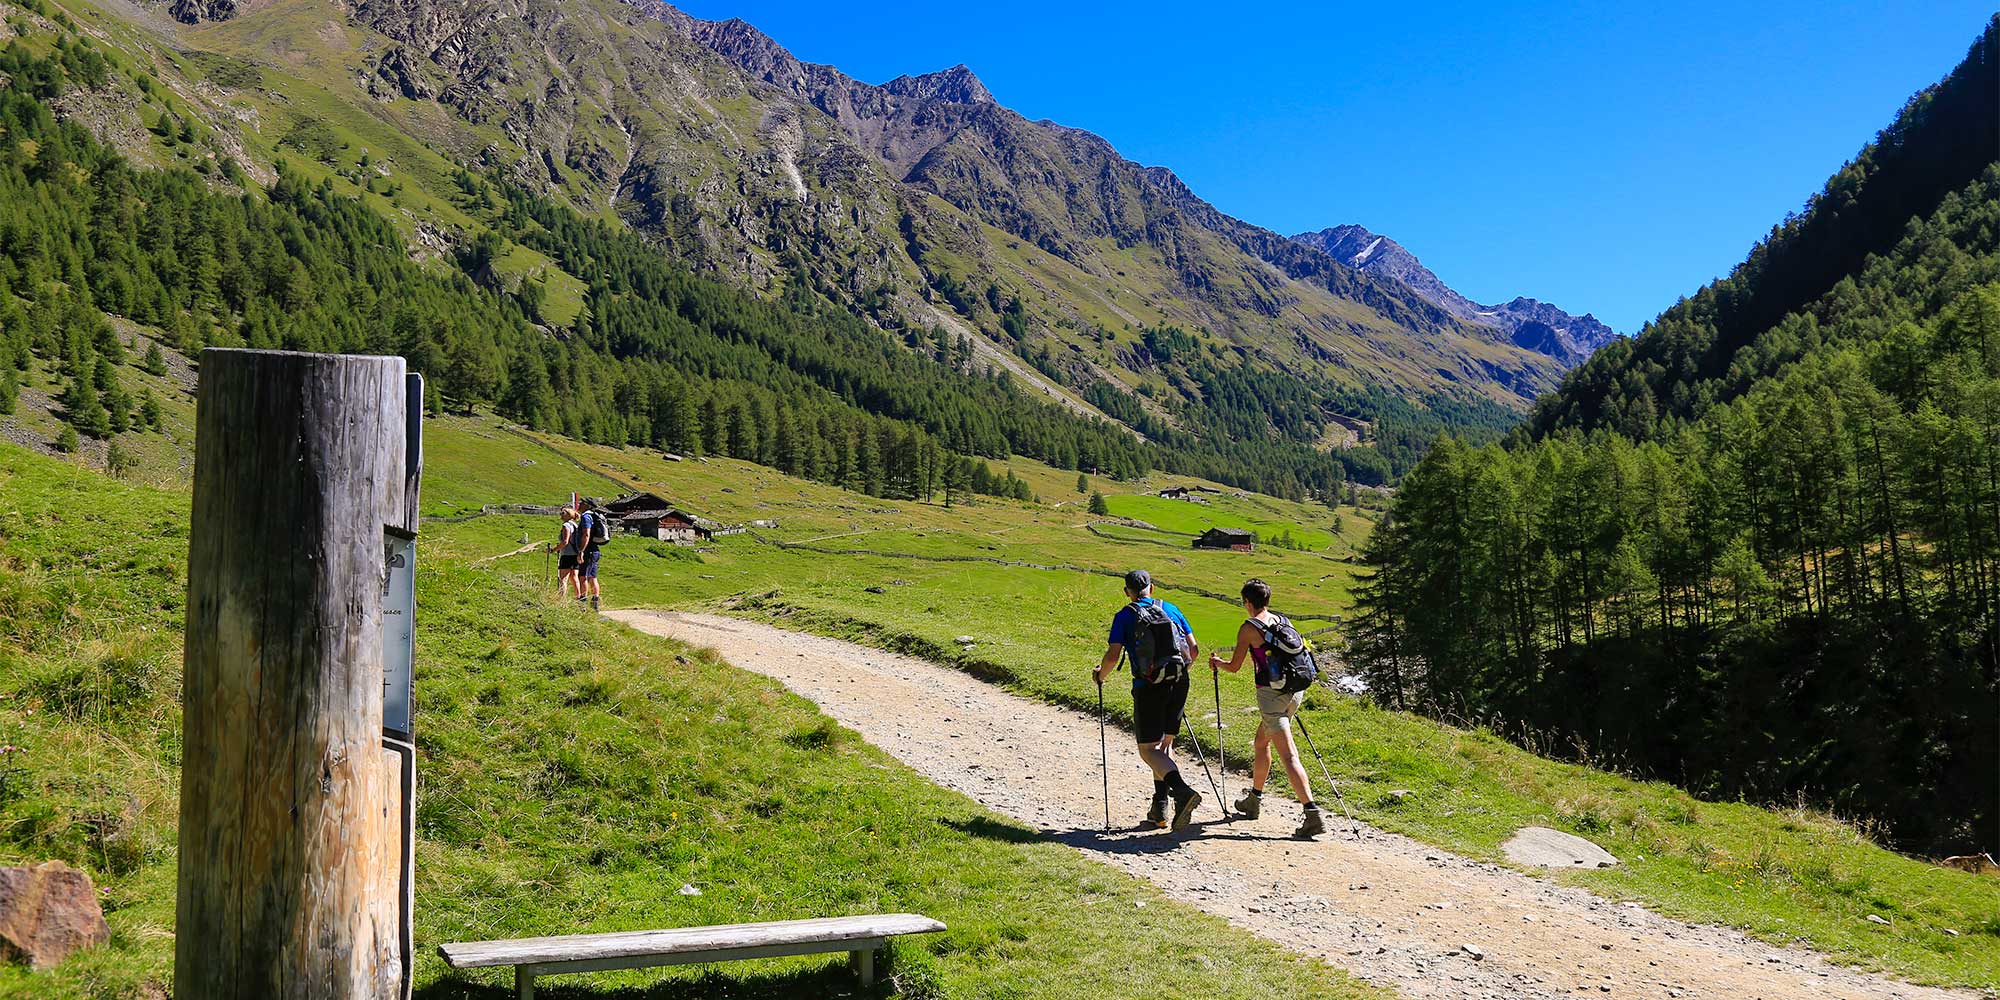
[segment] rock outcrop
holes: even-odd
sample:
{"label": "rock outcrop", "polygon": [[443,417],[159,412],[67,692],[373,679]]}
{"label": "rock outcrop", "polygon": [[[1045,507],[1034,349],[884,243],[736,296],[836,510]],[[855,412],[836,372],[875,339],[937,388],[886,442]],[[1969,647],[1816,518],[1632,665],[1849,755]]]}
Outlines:
{"label": "rock outcrop", "polygon": [[0,958],[41,970],[55,965],[79,949],[105,944],[111,936],[89,876],[56,860],[33,866],[0,868]]}

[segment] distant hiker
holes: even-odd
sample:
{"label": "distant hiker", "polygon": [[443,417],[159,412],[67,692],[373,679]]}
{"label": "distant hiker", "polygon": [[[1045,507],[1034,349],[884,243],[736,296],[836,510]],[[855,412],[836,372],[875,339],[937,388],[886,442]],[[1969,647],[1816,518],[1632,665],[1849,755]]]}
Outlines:
{"label": "distant hiker", "polygon": [[580,501],[581,509],[577,530],[581,545],[578,563],[580,588],[577,600],[588,599],[592,610],[598,610],[601,592],[598,576],[601,547],[609,540],[609,521],[592,499],[585,498]]}
{"label": "distant hiker", "polygon": [[575,596],[583,596],[579,572],[580,551],[582,546],[582,534],[578,526],[579,513],[575,507],[564,507],[561,511],[561,519],[557,546],[559,590],[564,597]]}
{"label": "distant hiker", "polygon": [[1325,827],[1291,733],[1291,725],[1317,672],[1304,641],[1286,618],[1269,609],[1271,591],[1267,582],[1252,578],[1241,587],[1242,604],[1248,617],[1239,628],[1234,652],[1228,660],[1212,654],[1210,668],[1238,672],[1248,656],[1253,662],[1260,723],[1255,735],[1251,789],[1233,808],[1251,820],[1258,817],[1275,747],[1293,791],[1304,807],[1304,819],[1294,835],[1306,839],[1323,832]]}
{"label": "distant hiker", "polygon": [[1151,597],[1152,582],[1146,570],[1133,570],[1124,576],[1124,591],[1129,603],[1116,614],[1111,625],[1107,648],[1093,675],[1100,686],[1125,656],[1131,661],[1134,720],[1139,754],[1154,774],[1154,791],[1146,819],[1156,827],[1168,825],[1167,802],[1172,801],[1171,829],[1183,830],[1202,797],[1182,779],[1170,750],[1178,733],[1189,688],[1189,671],[1200,650],[1188,622],[1178,607]]}

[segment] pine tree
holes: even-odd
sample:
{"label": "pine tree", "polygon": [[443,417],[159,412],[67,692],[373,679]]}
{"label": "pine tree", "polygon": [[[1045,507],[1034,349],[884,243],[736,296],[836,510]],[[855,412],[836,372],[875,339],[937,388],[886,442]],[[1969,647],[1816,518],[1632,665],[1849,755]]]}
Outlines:
{"label": "pine tree", "polygon": [[107,469],[114,477],[125,478],[138,468],[138,459],[117,440],[112,440],[108,447],[106,458]]}
{"label": "pine tree", "polygon": [[1076,483],[1075,490],[1080,495],[1090,492],[1090,486],[1088,476],[1083,473],[1079,473]]}
{"label": "pine tree", "polygon": [[1104,495],[1100,492],[1093,492],[1089,498],[1088,512],[1094,515],[1106,516],[1110,514]]}
{"label": "pine tree", "polygon": [[943,485],[945,496],[945,505],[948,509],[956,503],[963,503],[970,491],[974,462],[970,459],[952,455],[946,455],[946,468]]}
{"label": "pine tree", "polygon": [[69,454],[77,452],[80,447],[80,441],[75,427],[65,423],[59,433],[54,445],[58,452]]}
{"label": "pine tree", "polygon": [[119,381],[115,368],[109,359],[100,355],[95,369],[93,381],[98,391],[98,396],[107,418],[106,426],[110,433],[121,433],[129,429],[132,403]]}
{"label": "pine tree", "polygon": [[163,425],[163,413],[160,405],[150,388],[143,389],[138,411],[140,421],[144,429],[159,431]]}
{"label": "pine tree", "polygon": [[140,366],[143,371],[154,376],[165,376],[169,370],[164,354],[157,342],[152,342],[143,357]]}
{"label": "pine tree", "polygon": [[111,434],[111,420],[89,378],[80,376],[71,382],[66,415],[68,423],[81,432],[95,438],[103,438]]}

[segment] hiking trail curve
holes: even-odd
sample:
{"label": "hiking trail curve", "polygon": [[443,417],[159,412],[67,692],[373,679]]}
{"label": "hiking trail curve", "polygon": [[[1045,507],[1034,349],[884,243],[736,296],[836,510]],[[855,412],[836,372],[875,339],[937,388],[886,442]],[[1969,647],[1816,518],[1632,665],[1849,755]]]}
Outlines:
{"label": "hiking trail curve", "polygon": [[[715,649],[732,665],[772,677],[923,775],[1099,860],[1154,883],[1167,894],[1304,955],[1312,955],[1403,996],[1428,1000],[1535,1000],[1582,997],[1889,1000],[1970,1000],[1980,993],[1920,987],[1836,965],[1802,948],[1776,946],[1725,928],[1686,923],[1511,869],[1469,859],[1364,825],[1357,840],[1344,816],[1329,812],[1329,833],[1310,843],[1288,838],[1300,810],[1289,798],[1272,796],[1261,820],[1221,823],[1214,803],[1204,802],[1187,833],[1103,831],[1096,717],[1026,699],[947,667],[850,643],[719,615],[625,609],[605,614],[644,631]],[[1114,823],[1135,823],[1151,791],[1150,777],[1121,733],[1115,735],[1110,779]],[[1190,760],[1190,781],[1213,797]]]}

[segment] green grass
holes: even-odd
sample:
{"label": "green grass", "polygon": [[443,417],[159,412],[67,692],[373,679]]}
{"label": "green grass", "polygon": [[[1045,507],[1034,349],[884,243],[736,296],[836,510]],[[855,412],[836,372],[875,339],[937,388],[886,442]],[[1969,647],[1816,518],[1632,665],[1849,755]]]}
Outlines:
{"label": "green grass", "polygon": [[[1769,941],[1806,944],[1839,960],[1932,983],[2000,989],[2000,881],[1950,871],[1882,849],[1847,826],[1810,811],[1699,801],[1673,787],[1538,757],[1488,732],[1456,728],[1316,691],[1305,719],[1359,816],[1373,823],[1473,857],[1499,861],[1499,844],[1521,825],[1550,825],[1594,839],[1625,860],[1618,869],[1550,875],[1614,898],[1638,900],[1668,915],[1738,927]],[[719,609],[953,663],[1028,696],[1084,709],[1096,703],[1086,670],[1102,650],[1106,622],[1122,601],[1117,579],[1093,573],[866,555],[821,555],[732,535],[701,551],[700,562],[662,558],[623,539],[607,549],[603,571],[610,604]],[[719,520],[777,519],[769,537],[827,547],[940,556],[974,555],[1108,571],[1147,564],[1210,647],[1229,642],[1240,613],[1228,602],[1172,588],[1195,586],[1226,593],[1252,572],[1277,583],[1278,606],[1334,615],[1348,607],[1348,566],[1323,555],[1264,549],[1253,555],[1183,551],[1152,545],[1143,529],[1122,529],[1119,539],[1090,535],[1081,510],[989,501],[958,510],[861,497],[736,463],[668,463],[639,450],[616,451],[563,443],[554,446],[595,469],[663,493]],[[1249,496],[1207,508],[1154,498],[1112,495],[1113,510],[1203,518],[1220,514],[1254,524],[1281,525],[1282,501]],[[440,529],[441,544],[467,555],[503,552],[547,527],[535,519],[488,518]],[[1224,677],[1222,714],[1230,759],[1243,760],[1254,725],[1251,693],[1243,676]],[[530,574],[542,572],[538,556],[502,561]],[[1348,535],[1359,537],[1362,519],[1343,507]],[[433,478],[448,482],[459,470],[433,461]],[[1129,717],[1129,703],[1114,698],[1114,715]],[[962,634],[976,637],[969,652],[953,641]],[[1212,743],[1213,716],[1197,722]]]}
{"label": "green grass", "polygon": [[[930,784],[769,680],[559,604],[511,570],[474,566],[427,540],[419,593],[418,724],[420,759],[417,940],[420,997],[508,996],[503,972],[453,974],[432,953],[439,941],[897,910],[924,911],[949,923],[949,933],[899,944],[878,997],[1166,997],[1198,981],[1205,996],[1378,996],[1321,963],[1292,955]],[[87,869],[101,888],[114,939],[44,974],[0,967],[0,997],[150,997],[171,980],[181,629],[187,493],[119,482],[3,444],[0,451],[0,741],[28,747],[0,793],[0,865],[56,857]],[[633,972],[560,979],[545,987],[550,996],[818,996],[853,990],[841,962],[818,957],[670,972]],[[623,557],[684,565],[629,547]],[[78,512],[74,497],[91,496],[92,513]]]}
{"label": "green grass", "polygon": [[[1112,515],[1139,520],[1166,530],[1195,536],[1211,527],[1243,528],[1256,532],[1260,539],[1269,539],[1285,531],[1298,543],[1314,551],[1332,549],[1338,552],[1352,552],[1345,535],[1337,536],[1331,530],[1336,518],[1334,512],[1323,506],[1308,511],[1305,505],[1266,497],[1238,496],[1233,491],[1205,495],[1206,504],[1142,495],[1107,495],[1107,507]],[[1343,532],[1354,530],[1351,523],[1343,525]]]}

